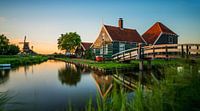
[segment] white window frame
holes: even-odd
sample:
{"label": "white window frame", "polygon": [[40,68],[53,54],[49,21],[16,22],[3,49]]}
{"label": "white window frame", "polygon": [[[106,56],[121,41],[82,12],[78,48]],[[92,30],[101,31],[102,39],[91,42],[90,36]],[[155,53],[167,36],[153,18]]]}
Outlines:
{"label": "white window frame", "polygon": [[[100,53],[102,56],[103,52],[103,48],[100,48]],[[102,45],[102,47],[103,47],[103,46]]]}
{"label": "white window frame", "polygon": [[126,50],[125,49],[125,43],[119,43],[119,52]]}
{"label": "white window frame", "polygon": [[[101,49],[100,47],[100,52],[101,56],[103,53],[105,55],[108,54],[108,44],[103,45],[105,46],[102,45]],[[104,48],[104,49],[103,50],[103,48]],[[103,51],[104,51],[105,52],[103,52]]]}
{"label": "white window frame", "polygon": [[108,54],[108,45],[107,43],[104,47],[105,49],[104,50],[104,54]]}

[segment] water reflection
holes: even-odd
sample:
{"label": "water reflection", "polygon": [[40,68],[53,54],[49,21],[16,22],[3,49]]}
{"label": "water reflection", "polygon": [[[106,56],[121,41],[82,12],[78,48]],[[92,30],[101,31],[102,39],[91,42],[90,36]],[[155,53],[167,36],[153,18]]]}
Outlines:
{"label": "water reflection", "polygon": [[104,98],[111,90],[113,86],[113,79],[111,75],[104,75],[93,72],[91,75],[94,79],[95,81],[95,83],[101,97]]}
{"label": "water reflection", "polygon": [[81,75],[81,69],[79,68],[77,68],[77,66],[73,64],[66,63],[65,67],[62,68],[58,70],[58,77],[62,84],[73,86],[73,85],[76,86],[79,81],[80,83]]}
{"label": "water reflection", "polygon": [[1,69],[0,72],[0,84],[6,83],[9,79],[9,77],[10,69]]}

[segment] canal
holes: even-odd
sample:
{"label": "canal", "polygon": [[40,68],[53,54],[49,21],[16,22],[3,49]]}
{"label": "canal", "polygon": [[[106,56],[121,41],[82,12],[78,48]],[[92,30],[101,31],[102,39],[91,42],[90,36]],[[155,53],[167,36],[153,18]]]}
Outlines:
{"label": "canal", "polygon": [[49,60],[40,64],[26,66],[22,66],[17,68],[9,69],[0,69],[0,92],[5,92],[7,97],[9,101],[7,103],[4,107],[6,110],[27,111],[61,111],[69,109],[69,106],[73,107],[76,110],[83,110],[88,103],[91,98],[95,106],[96,102],[97,93],[102,97],[106,96],[113,87],[113,80],[114,82],[113,76],[109,75],[103,75],[84,68],[60,61]]}

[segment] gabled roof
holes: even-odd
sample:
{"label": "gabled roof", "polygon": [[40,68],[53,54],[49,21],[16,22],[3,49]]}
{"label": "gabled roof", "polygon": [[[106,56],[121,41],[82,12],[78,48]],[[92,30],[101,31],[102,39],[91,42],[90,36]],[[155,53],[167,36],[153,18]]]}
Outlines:
{"label": "gabled roof", "polygon": [[82,46],[84,50],[87,50],[91,48],[89,47],[93,44],[89,42],[81,42],[81,46]]}
{"label": "gabled roof", "polygon": [[164,25],[160,22],[156,22],[153,26],[146,31],[142,36],[147,43],[150,44],[154,44],[154,43],[160,36],[160,34],[170,34],[178,36],[177,35],[176,33],[175,33],[166,26]]}
{"label": "gabled roof", "polygon": [[120,41],[135,42],[144,42],[142,38],[139,34],[135,29],[131,29],[116,27],[114,26],[104,25],[105,29],[106,29],[110,36],[113,41]]}

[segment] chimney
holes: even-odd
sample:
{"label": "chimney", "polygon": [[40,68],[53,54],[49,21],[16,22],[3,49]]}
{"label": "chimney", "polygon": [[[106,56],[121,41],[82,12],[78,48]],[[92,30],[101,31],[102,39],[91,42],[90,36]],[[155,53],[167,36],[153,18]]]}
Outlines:
{"label": "chimney", "polygon": [[123,26],[123,18],[119,18],[118,23],[119,28],[121,28],[122,30]]}

